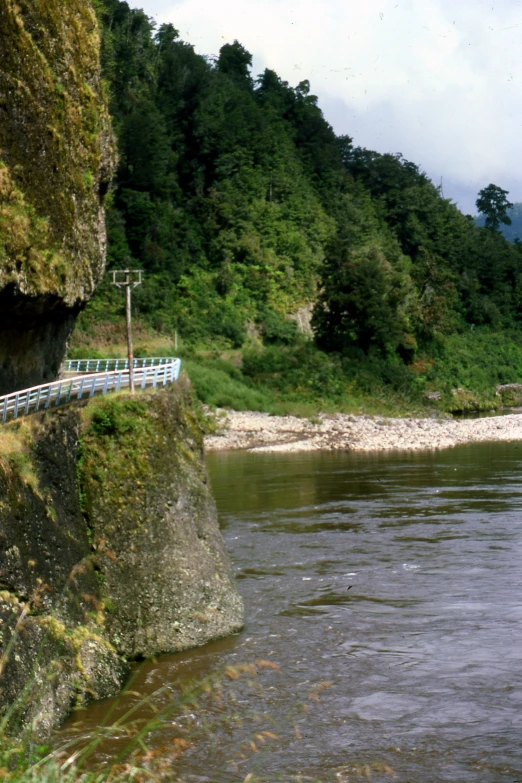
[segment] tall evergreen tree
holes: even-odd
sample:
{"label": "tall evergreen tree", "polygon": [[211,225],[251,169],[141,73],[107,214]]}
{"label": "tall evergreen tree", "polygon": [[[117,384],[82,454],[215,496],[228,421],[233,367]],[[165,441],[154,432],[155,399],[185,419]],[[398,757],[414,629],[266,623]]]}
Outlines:
{"label": "tall evergreen tree", "polygon": [[499,231],[500,224],[511,225],[511,219],[507,213],[509,209],[514,205],[507,200],[508,191],[507,191],[492,183],[480,191],[476,202],[476,206],[480,213],[485,216],[485,227],[493,231]]}

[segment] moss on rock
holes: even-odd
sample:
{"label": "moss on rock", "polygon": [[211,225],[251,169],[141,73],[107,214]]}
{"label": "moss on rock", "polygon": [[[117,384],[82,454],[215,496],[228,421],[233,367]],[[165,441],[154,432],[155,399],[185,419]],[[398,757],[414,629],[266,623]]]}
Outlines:
{"label": "moss on rock", "polygon": [[91,400],[6,425],[0,430],[0,715],[8,715],[11,727],[25,726],[44,737],[76,704],[115,693],[124,681],[127,660],[185,649],[237,631],[242,625],[242,603],[235,585],[217,523],[216,512],[204,468],[200,422],[188,388],[180,384],[163,390],[134,396],[123,394]]}
{"label": "moss on rock", "polygon": [[85,509],[98,557],[97,567],[103,575],[104,589],[111,602],[106,621],[110,642],[127,657],[136,658],[193,647],[239,630],[243,621],[243,606],[231,576],[229,563],[218,527],[215,505],[209,487],[203,460],[202,430],[187,387],[181,383],[163,391],[132,398],[125,396],[99,399],[84,410],[84,430],[82,436],[81,481]]}
{"label": "moss on rock", "polygon": [[[73,0],[0,0],[0,49],[3,61],[0,70],[0,299],[2,306],[0,321],[0,391],[40,382],[55,375],[76,315],[96,289],[104,270],[106,240],[102,202],[110,184],[115,155],[114,144],[100,73],[100,39],[96,15],[89,1]],[[29,345],[13,339],[24,327],[33,332]],[[26,358],[17,365],[16,354]]]}

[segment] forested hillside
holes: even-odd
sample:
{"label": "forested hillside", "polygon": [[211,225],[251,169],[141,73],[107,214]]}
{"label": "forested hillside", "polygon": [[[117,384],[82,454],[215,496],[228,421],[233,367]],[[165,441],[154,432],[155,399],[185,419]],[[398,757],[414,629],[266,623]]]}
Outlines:
{"label": "forested hillside", "polygon": [[[291,86],[270,69],[259,75],[251,73],[251,56],[238,41],[223,46],[217,58],[198,56],[170,24],[157,29],[144,13],[116,0],[105,0],[100,10],[104,31],[104,65],[120,158],[111,205],[108,211],[109,267],[135,266],[144,268],[146,284],[135,293],[139,316],[154,329],[178,331],[187,345],[244,350],[242,380],[254,386],[265,383],[282,393],[311,383],[296,377],[302,369],[332,381],[330,397],[373,383],[414,389],[445,388],[460,382],[456,370],[437,376],[436,367],[454,336],[518,329],[522,318],[522,247],[509,243],[500,233],[479,227],[447,200],[418,167],[398,154],[381,154],[353,146],[349,137],[338,137],[325,119],[307,80]],[[86,313],[83,325],[121,316],[121,296],[106,283]],[[298,338],[292,316],[304,307],[313,308],[314,345]],[[295,374],[287,389],[288,366],[293,363]],[[513,379],[506,370],[492,380]],[[317,394],[329,384],[318,380]]]}

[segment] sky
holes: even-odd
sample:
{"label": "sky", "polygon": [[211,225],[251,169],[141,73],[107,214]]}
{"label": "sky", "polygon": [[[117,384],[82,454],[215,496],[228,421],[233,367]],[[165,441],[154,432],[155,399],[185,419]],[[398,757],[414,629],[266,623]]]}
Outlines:
{"label": "sky", "polygon": [[465,213],[474,214],[477,192],[492,182],[508,191],[511,202],[522,202],[522,0],[241,0],[128,0],[130,7],[141,8],[159,24],[170,21],[199,54],[217,55],[222,44],[238,40],[253,56],[254,77],[268,67],[293,86],[307,78],[326,118],[338,135],[347,134],[358,145],[381,152],[401,153],[420,167]]}

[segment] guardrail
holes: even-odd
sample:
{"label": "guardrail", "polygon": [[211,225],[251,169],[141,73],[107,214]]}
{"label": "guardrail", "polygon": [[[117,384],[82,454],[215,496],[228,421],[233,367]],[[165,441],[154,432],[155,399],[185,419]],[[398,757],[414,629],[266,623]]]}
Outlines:
{"label": "guardrail", "polygon": [[[102,372],[107,372],[110,370],[126,370],[129,366],[129,360],[121,358],[117,359],[105,359],[90,359],[68,360],[63,363],[63,370],[66,372],[79,372],[77,373],[91,372],[95,373]],[[146,358],[133,358],[133,367],[137,369],[155,366],[159,366],[172,363],[180,360],[172,358],[162,357],[150,357]]]}
{"label": "guardrail", "polygon": [[[0,413],[3,424],[10,418],[15,419],[19,417],[68,403],[74,400],[80,400],[85,396],[93,397],[97,393],[105,394],[111,391],[117,391],[130,386],[128,360],[80,360],[88,365],[98,362],[127,362],[126,368],[80,375],[19,391],[0,397]],[[136,389],[141,388],[163,386],[178,380],[182,361],[174,358],[166,359],[162,357],[159,364],[136,366],[136,362],[152,361],[150,360],[134,360],[134,384]]]}

